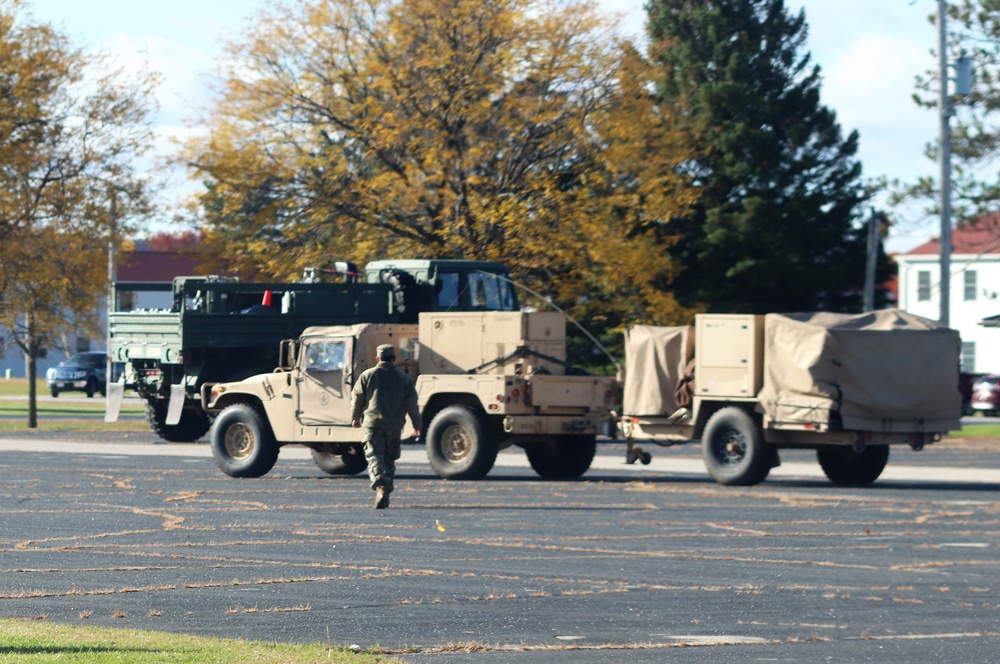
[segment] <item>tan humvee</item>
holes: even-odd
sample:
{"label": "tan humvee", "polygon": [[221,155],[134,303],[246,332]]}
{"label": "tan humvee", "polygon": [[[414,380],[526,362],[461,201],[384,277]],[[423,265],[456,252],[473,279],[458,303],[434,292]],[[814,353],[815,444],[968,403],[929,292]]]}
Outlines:
{"label": "tan humvee", "polygon": [[466,313],[421,313],[418,325],[378,324],[308,328],[298,340],[282,342],[282,363],[273,373],[258,375],[237,383],[206,385],[203,400],[209,413],[218,413],[212,432],[212,450],[218,466],[230,476],[257,477],[270,471],[283,444],[302,444],[312,448],[317,465],[330,474],[355,474],[366,468],[360,445],[362,430],[350,427],[351,390],[356,376],[375,363],[375,350],[379,344],[390,343],[397,347],[397,367],[414,379],[425,427],[422,434],[432,467],[442,477],[453,479],[478,479],[490,472],[498,451],[513,444],[524,448],[533,469],[545,478],[573,478],[585,473],[593,459],[597,434],[611,431],[613,412],[619,401],[619,384],[611,377],[567,375],[564,315],[546,312],[470,312]]}

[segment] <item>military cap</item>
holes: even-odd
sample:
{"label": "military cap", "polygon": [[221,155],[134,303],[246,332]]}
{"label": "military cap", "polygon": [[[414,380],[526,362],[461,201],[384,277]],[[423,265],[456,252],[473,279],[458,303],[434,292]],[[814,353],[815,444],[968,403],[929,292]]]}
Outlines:
{"label": "military cap", "polygon": [[395,349],[393,345],[387,344],[382,344],[377,347],[377,357],[381,359],[395,359]]}

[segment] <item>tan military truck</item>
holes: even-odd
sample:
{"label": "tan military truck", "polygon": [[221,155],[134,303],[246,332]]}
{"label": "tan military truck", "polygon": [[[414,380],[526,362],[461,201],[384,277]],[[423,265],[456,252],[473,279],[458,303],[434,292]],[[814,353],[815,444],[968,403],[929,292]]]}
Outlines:
{"label": "tan military truck", "polygon": [[424,423],[423,437],[432,469],[443,479],[472,480],[483,478],[491,469],[500,450],[513,445],[523,447],[533,469],[543,478],[568,479],[585,474],[594,458],[597,434],[607,433],[615,426],[613,410],[620,404],[620,390],[614,378],[570,374],[565,358],[566,317],[553,312],[469,312],[461,313],[420,313],[418,324],[369,324],[308,328],[298,340],[281,342],[280,365],[274,371],[238,382],[206,384],[202,401],[210,414],[217,414],[211,435],[212,452],[219,469],[234,477],[260,477],[272,469],[282,445],[301,444],[310,447],[317,465],[329,474],[356,474],[367,468],[360,445],[362,430],[350,427],[351,388],[361,372],[374,364],[377,345],[389,342],[398,348],[396,366],[414,378]]}
{"label": "tan military truck", "polygon": [[621,427],[628,443],[627,461],[649,463],[649,455],[635,444],[638,439],[665,445],[700,441],[706,469],[717,482],[728,485],[752,485],[761,482],[780,463],[779,449],[814,448],[824,473],[835,484],[860,486],[874,482],[885,468],[891,444],[905,444],[918,451],[961,425],[961,396],[958,390],[960,339],[956,331],[895,309],[856,315],[825,313],[778,315],[697,315],[694,327],[635,326],[627,330],[624,399]]}

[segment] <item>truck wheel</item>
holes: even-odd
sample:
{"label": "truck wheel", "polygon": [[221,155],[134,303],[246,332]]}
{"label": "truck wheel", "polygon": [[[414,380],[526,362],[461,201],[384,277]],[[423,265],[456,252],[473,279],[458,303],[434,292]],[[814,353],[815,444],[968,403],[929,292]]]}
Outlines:
{"label": "truck wheel", "polygon": [[85,388],[85,393],[88,398],[93,398],[97,390],[97,382],[95,378],[91,377],[87,382]]}
{"label": "truck wheel", "polygon": [[54,398],[58,397],[59,393],[59,389],[53,388],[51,390],[51,396]]}
{"label": "truck wheel", "polygon": [[760,483],[767,477],[774,460],[775,450],[764,442],[762,431],[750,414],[742,408],[730,406],[720,409],[709,418],[702,436],[703,459],[707,469],[715,481],[723,485],[748,486]]}
{"label": "truck wheel", "polygon": [[174,425],[165,424],[167,412],[167,402],[157,400],[147,400],[145,407],[146,417],[152,431],[165,441],[172,442],[193,442],[203,437],[209,430],[211,426],[211,421],[206,413],[189,409],[184,410],[178,423]]}
{"label": "truck wheel", "polygon": [[817,457],[820,465],[828,479],[835,484],[843,486],[865,486],[871,484],[881,475],[888,461],[890,449],[889,445],[874,445],[866,447],[860,454],[850,447],[825,447],[817,449]]}
{"label": "truck wheel", "polygon": [[367,468],[367,463],[362,448],[353,446],[346,453],[338,454],[322,450],[312,449],[312,456],[317,466],[326,473],[332,475],[356,475]]}
{"label": "truck wheel", "polygon": [[432,420],[426,436],[427,451],[430,464],[434,470],[441,478],[456,480],[477,480],[486,476],[493,466],[498,452],[496,440],[490,433],[487,423],[469,407],[457,405],[444,408]]}
{"label": "truck wheel", "polygon": [[248,478],[261,477],[271,470],[277,459],[279,449],[269,425],[254,408],[246,404],[235,404],[226,408],[219,416],[212,431],[211,448],[216,465],[225,473],[233,477]]}
{"label": "truck wheel", "polygon": [[524,450],[531,466],[540,477],[547,479],[574,479],[580,477],[589,469],[596,451],[596,437],[592,435],[571,435],[551,438],[539,443],[525,445]]}

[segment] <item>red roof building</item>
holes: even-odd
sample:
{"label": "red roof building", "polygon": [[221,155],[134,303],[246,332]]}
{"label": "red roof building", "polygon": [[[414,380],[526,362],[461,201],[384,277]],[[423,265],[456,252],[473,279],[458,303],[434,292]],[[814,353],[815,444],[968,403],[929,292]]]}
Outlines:
{"label": "red roof building", "polygon": [[197,275],[203,260],[198,254],[186,251],[134,251],[119,253],[117,260],[117,273],[116,277],[118,281],[155,282],[172,282],[175,277],[180,276]]}
{"label": "red roof building", "polygon": [[[1000,314],[1000,214],[992,214],[956,227],[952,233],[952,248],[950,259],[949,325],[960,332],[962,340],[962,370],[969,373],[1000,372],[1000,330],[983,325],[984,320]],[[940,315],[940,239],[934,238],[910,251],[895,256],[898,268],[899,308],[936,321]]]}
{"label": "red roof building", "polygon": [[[952,233],[952,254],[959,256],[973,256],[991,254],[1000,254],[1000,214],[994,214],[961,225],[955,228]],[[940,238],[934,238],[929,241],[906,253],[905,256],[929,255],[940,256]]]}

